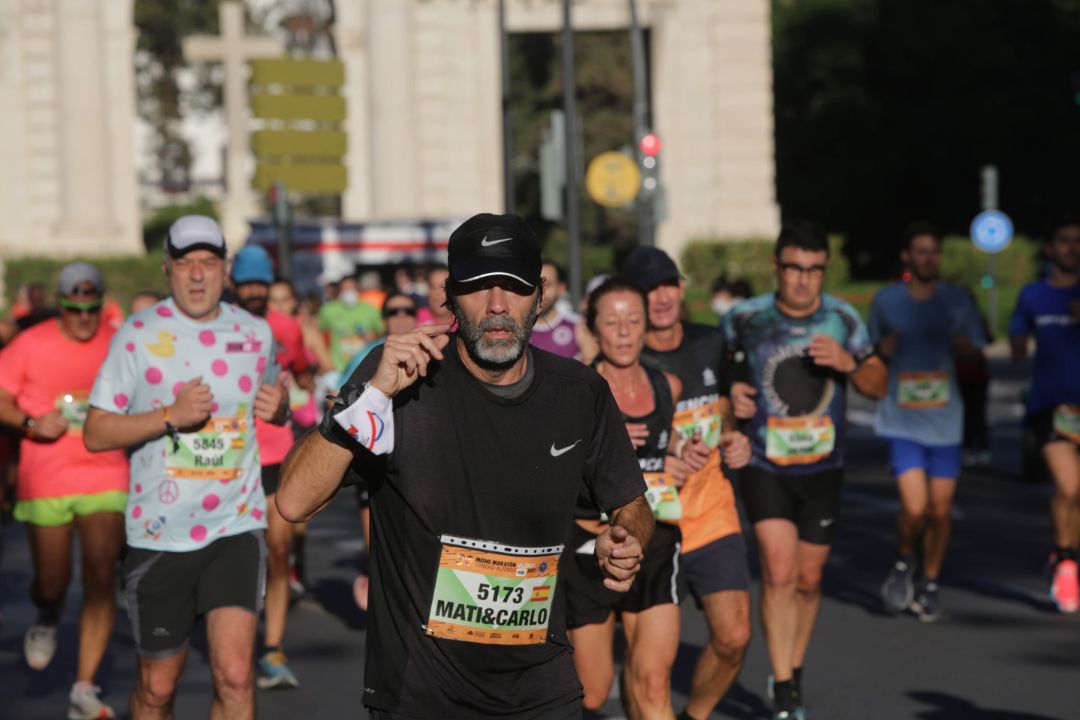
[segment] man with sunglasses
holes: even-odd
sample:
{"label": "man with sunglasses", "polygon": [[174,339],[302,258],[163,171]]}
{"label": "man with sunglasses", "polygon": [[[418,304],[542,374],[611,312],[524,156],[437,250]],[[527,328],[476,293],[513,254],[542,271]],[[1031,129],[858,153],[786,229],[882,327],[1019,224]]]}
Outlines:
{"label": "man with sunglasses", "polygon": [[115,569],[123,541],[124,511],[127,499],[127,459],[120,450],[93,455],[83,446],[82,435],[93,379],[107,354],[114,331],[100,320],[105,286],[98,268],[82,262],[65,265],[59,276],[60,316],[27,329],[0,353],[0,423],[22,433],[14,517],[26,524],[34,566],[31,595],[39,617],[25,634],[24,651],[28,665],[35,670],[45,669],[57,648],[57,629],[72,569],[72,540],[77,531],[82,555],[83,604],[80,617],[76,682],[70,693],[69,718],[114,717],[112,709],[100,702],[93,682],[116,619]]}
{"label": "man with sunglasses", "polygon": [[731,384],[736,418],[748,420],[753,457],[741,474],[742,497],[759,544],[762,567],[762,613],[764,633],[773,673],[769,683],[777,720],[806,717],[801,687],[803,665],[820,601],[820,581],[834,534],[842,479],[847,381],[863,394],[881,398],[887,390],[887,368],[875,354],[864,322],[849,304],[822,291],[830,253],[825,229],[812,222],[796,222],[783,225],[775,248],[776,292],[758,296],[736,306],[723,318],[722,329],[741,381]]}
{"label": "man with sunglasses", "polygon": [[[262,488],[267,500],[267,577],[264,622],[264,650],[257,663],[258,676],[256,681],[259,688],[298,687],[299,681],[288,666],[283,644],[290,597],[289,578],[289,559],[293,526],[281,517],[272,499],[279,485],[281,465],[294,443],[293,430],[287,425],[278,425],[256,418],[256,435],[260,456]],[[297,320],[269,308],[269,292],[274,279],[272,259],[263,247],[249,244],[240,249],[233,258],[231,269],[232,288],[239,305],[253,315],[267,320],[273,334],[277,364],[290,373],[294,382],[309,392],[314,391],[314,377],[309,366],[303,344],[302,331]]]}
{"label": "man with sunglasses", "polygon": [[279,377],[272,332],[266,321],[220,299],[229,274],[225,240],[219,226],[210,218],[188,214],[172,224],[166,237],[163,267],[172,295],[128,319],[117,333],[94,384],[83,439],[90,451],[131,448],[129,495],[125,516],[129,550],[124,562],[126,598],[138,654],[138,672],[129,707],[134,719],[169,717],[188,650],[188,636],[197,618],[205,616],[214,691],[211,717],[251,717],[254,712],[254,640],[265,587],[266,511],[255,431],[255,418],[281,425],[287,418],[287,395]]}
{"label": "man with sunglasses", "polygon": [[366,649],[364,700],[376,720],[501,717],[552,720],[581,719],[582,689],[571,660],[558,568],[580,494],[608,513],[612,526],[598,537],[595,552],[609,590],[628,590],[654,528],[640,468],[608,384],[590,367],[528,346],[542,293],[539,241],[519,216],[480,214],[468,220],[450,235],[448,303],[460,329],[449,335],[450,324],[421,327],[402,335],[391,335],[348,380],[322,425],[289,455],[277,501],[284,516],[297,521],[312,516],[335,494],[350,466],[370,484],[372,521],[372,589]]}
{"label": "man with sunglasses", "polygon": [[736,430],[729,395],[730,374],[722,336],[715,328],[683,321],[681,316],[685,284],[671,256],[657,247],[641,246],[632,251],[623,262],[622,273],[646,292],[649,327],[642,361],[677,376],[684,389],[675,409],[674,423],[679,443],[689,443],[688,451],[680,457],[668,456],[665,467],[677,485],[683,514],[678,524],[682,533],[682,553],[679,560],[681,574],[706,619],[710,635],[693,672],[690,695],[686,708],[678,715],[680,720],[708,717],[738,677],[750,638],[749,571],[733,488],[721,465],[725,462],[730,470],[745,466],[750,453],[747,438]]}

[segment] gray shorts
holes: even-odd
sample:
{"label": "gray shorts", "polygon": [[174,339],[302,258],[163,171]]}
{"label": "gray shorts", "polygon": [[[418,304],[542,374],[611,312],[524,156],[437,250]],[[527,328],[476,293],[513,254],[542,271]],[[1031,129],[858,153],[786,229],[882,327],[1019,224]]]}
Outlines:
{"label": "gray shorts", "polygon": [[265,588],[266,543],[264,531],[255,530],[232,536],[223,537],[200,549],[186,552],[165,552],[130,547],[124,561],[125,593],[136,646],[140,656],[152,659],[174,657],[186,647],[191,629],[197,619],[212,610],[224,607],[241,607],[257,615],[261,611]]}
{"label": "gray shorts", "polygon": [[702,547],[682,555],[681,560],[683,579],[694,598],[700,603],[701,598],[716,592],[732,590],[749,591],[750,583],[746,544],[741,533],[734,533],[718,539]]}

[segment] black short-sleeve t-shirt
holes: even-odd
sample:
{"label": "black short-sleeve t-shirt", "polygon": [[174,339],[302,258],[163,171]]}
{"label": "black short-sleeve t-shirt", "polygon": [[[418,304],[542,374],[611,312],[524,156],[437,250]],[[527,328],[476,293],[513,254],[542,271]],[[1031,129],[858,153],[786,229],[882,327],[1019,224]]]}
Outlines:
{"label": "black short-sleeve t-shirt", "polygon": [[[589,495],[608,512],[644,495],[645,487],[633,448],[607,383],[593,369],[534,348],[528,355],[535,374],[527,391],[514,398],[499,398],[462,365],[454,335],[441,362],[431,363],[427,377],[394,397],[394,452],[379,458],[353,444],[355,472],[370,486],[372,519],[371,582],[364,701],[370,707],[419,718],[531,718],[572,701],[582,695],[565,634],[563,594],[557,579],[546,636],[532,644],[486,644],[428,636],[425,629],[432,612],[432,599],[445,535],[523,548],[549,548],[566,543],[579,491]],[[381,356],[381,348],[372,352],[342,390],[344,397],[371,377]]]}

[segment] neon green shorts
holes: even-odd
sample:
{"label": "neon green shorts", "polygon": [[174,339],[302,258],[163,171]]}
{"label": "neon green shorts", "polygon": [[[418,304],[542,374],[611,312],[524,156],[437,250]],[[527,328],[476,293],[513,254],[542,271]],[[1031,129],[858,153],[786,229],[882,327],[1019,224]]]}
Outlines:
{"label": "neon green shorts", "polygon": [[102,512],[116,512],[121,513],[125,511],[128,494],[123,491],[116,490],[98,493],[51,498],[41,498],[17,501],[14,508],[13,515],[16,520],[44,527],[55,527],[71,523],[76,516],[84,516]]}

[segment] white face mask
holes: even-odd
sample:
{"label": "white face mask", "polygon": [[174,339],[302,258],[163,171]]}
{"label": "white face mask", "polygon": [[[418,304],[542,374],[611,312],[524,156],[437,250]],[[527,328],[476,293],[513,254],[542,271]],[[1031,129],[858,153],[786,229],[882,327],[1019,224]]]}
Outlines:
{"label": "white face mask", "polygon": [[727,313],[736,303],[736,299],[714,298],[712,301],[711,307],[714,313],[721,317]]}
{"label": "white face mask", "polygon": [[355,305],[359,300],[359,292],[354,289],[348,289],[340,291],[338,298],[341,302],[347,305]]}

